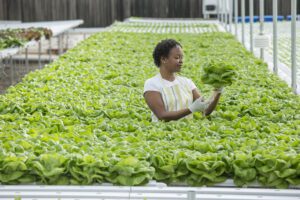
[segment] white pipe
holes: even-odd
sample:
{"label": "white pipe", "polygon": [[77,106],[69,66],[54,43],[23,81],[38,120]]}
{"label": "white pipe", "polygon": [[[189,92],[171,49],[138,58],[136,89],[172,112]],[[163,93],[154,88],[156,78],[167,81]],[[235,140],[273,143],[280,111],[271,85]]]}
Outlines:
{"label": "white pipe", "polygon": [[224,20],[223,24],[224,23],[225,30],[228,31],[227,22],[227,13],[226,0],[221,1],[223,2],[223,8]]}
{"label": "white pipe", "polygon": [[217,18],[219,22],[220,20],[220,0],[217,0]]}
{"label": "white pipe", "polygon": [[292,88],[295,94],[296,92],[297,94],[297,77],[296,58],[296,26],[297,8],[297,2],[296,0],[292,0],[291,9],[292,20],[291,25],[291,57],[292,61],[291,65],[292,69],[291,71],[292,81]]}
{"label": "white pipe", "polygon": [[223,17],[224,19],[223,10],[223,0],[220,0],[221,2],[220,6],[221,4],[221,10],[220,8],[221,14],[221,21],[222,25],[224,25],[223,22],[224,22]]}
{"label": "white pipe", "polygon": [[[259,6],[260,10],[260,35],[263,35],[264,33],[264,0],[260,0],[260,8]],[[262,47],[260,50],[260,57],[263,61],[264,57],[264,50]]]}
{"label": "white pipe", "polygon": [[238,0],[234,0],[234,8],[235,12],[234,10],[235,20],[235,36],[238,40],[238,26],[237,28],[238,21]]}
{"label": "white pipe", "polygon": [[242,42],[245,47],[245,0],[241,0],[241,6],[242,20]]}
{"label": "white pipe", "polygon": [[233,0],[229,0],[229,30],[231,34],[232,32],[232,10],[233,6],[232,8],[233,4]]}
{"label": "white pipe", "polygon": [[278,74],[278,50],[277,33],[277,25],[278,9],[278,2],[277,0],[273,0],[273,61],[274,67],[273,65],[273,70],[275,74]]}
{"label": "white pipe", "polygon": [[250,0],[249,3],[250,12],[249,10],[250,14],[250,49],[252,53],[254,52],[253,47],[253,9],[254,11],[253,6],[253,0]]}

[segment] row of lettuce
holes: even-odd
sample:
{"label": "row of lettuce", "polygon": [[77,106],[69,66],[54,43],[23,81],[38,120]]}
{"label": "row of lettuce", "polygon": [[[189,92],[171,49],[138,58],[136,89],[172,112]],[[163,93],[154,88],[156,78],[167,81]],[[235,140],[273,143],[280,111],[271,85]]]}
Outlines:
{"label": "row of lettuce", "polygon": [[195,33],[212,32],[216,32],[220,31],[218,26],[215,24],[210,24],[202,23],[198,21],[194,20],[196,21],[188,21],[184,22],[174,21],[175,22],[167,21],[158,22],[152,21],[153,22],[148,21],[148,22],[139,21],[117,22],[116,22],[109,27],[108,31],[115,32],[127,32],[148,33],[170,33],[177,34],[188,33],[192,33],[197,34]]}
{"label": "row of lettuce", "polygon": [[43,37],[45,37],[45,39],[49,39],[53,36],[52,30],[51,30],[47,28],[36,28],[32,27],[30,28],[26,28],[6,29],[0,30],[0,50],[3,49],[23,46],[28,42],[33,40],[38,41]]}
{"label": "row of lettuce", "polygon": [[[18,85],[9,88],[5,95],[0,96],[0,184],[22,184],[26,183],[49,184],[91,184],[109,182],[118,185],[144,185],[152,179],[170,184],[187,184],[193,186],[212,185],[232,178],[237,186],[245,186],[255,181],[264,186],[282,188],[300,184],[300,100],[285,83],[269,72],[265,64],[248,53],[232,36],[225,33],[208,33],[199,35],[187,34],[159,34],[117,33],[103,32],[89,38],[45,68],[28,74]],[[203,95],[209,98],[212,88],[201,83],[202,64],[210,60],[222,60],[237,67],[237,79],[232,85],[227,87],[216,110],[208,118],[196,113],[193,120],[181,120],[173,122],[151,123],[149,110],[142,96],[144,81],[158,72],[151,57],[154,46],[161,40],[166,38],[174,38],[182,44],[185,56],[181,74],[190,78],[194,81]]]}

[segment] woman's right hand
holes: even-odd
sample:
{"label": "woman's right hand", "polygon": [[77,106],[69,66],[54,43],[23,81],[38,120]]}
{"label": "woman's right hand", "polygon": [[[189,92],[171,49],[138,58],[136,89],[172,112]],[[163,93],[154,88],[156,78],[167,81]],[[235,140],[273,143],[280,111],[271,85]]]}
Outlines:
{"label": "woman's right hand", "polygon": [[203,98],[199,97],[201,98],[196,99],[188,108],[192,113],[195,112],[202,112],[207,109],[207,108],[209,104],[209,102],[205,101],[203,101]]}

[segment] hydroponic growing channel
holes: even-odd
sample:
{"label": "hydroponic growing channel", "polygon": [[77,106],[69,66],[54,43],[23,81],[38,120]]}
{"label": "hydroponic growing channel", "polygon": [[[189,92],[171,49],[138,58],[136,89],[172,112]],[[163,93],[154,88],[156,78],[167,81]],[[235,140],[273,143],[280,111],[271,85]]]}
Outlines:
{"label": "hydroponic growing channel", "polygon": [[[231,35],[224,33],[207,33],[199,35],[183,34],[143,34],[107,32],[98,34],[90,38],[44,69],[28,74],[22,82],[8,90],[6,94],[1,96],[1,157],[0,161],[2,166],[0,179],[3,184],[23,184],[27,183],[48,184],[88,184],[108,182],[119,185],[143,185],[152,179],[169,184],[184,183],[191,186],[213,185],[232,178],[238,187],[257,181],[264,186],[283,188],[293,185],[299,185],[299,132],[300,120],[299,97],[293,94],[288,86],[273,74],[269,73],[265,64],[248,53]],[[238,67],[238,75],[235,83],[227,88],[218,108],[210,117],[203,117],[199,114],[191,121],[183,120],[167,123],[150,123],[150,114],[141,94],[144,80],[157,72],[152,63],[151,54],[153,46],[160,40],[167,37],[175,38],[182,43],[186,57],[182,73],[192,78],[204,94],[208,95],[209,88],[200,82],[200,65],[208,59],[221,59]]]}

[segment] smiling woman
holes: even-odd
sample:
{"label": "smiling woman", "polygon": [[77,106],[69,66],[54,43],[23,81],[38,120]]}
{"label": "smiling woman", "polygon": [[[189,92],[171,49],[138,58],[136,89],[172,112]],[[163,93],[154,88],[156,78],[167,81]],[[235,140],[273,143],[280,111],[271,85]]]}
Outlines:
{"label": "smiling woman", "polygon": [[175,73],[180,72],[183,62],[183,52],[181,44],[172,39],[166,39],[157,44],[153,52],[154,63],[159,69],[159,73],[145,82],[144,89],[144,97],[148,106],[152,112],[152,121],[157,122],[155,121],[161,120],[166,121],[177,120],[181,118],[193,118],[192,112],[203,112],[204,115],[209,115],[215,108],[219,100],[222,88],[217,88],[210,99],[206,102],[201,96],[196,86],[193,81],[185,77],[179,76]]}

